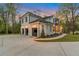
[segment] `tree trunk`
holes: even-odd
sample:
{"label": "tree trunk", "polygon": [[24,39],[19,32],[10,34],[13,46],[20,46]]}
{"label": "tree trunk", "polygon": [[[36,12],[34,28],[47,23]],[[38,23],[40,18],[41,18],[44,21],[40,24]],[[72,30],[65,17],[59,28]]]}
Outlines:
{"label": "tree trunk", "polygon": [[74,24],[74,13],[72,9],[72,28],[73,36],[75,31]]}
{"label": "tree trunk", "polygon": [[5,23],[6,21],[5,25],[6,29],[6,34],[8,34],[8,22],[9,16],[7,12],[6,14],[6,18],[5,21],[6,19]]}
{"label": "tree trunk", "polygon": [[12,33],[15,33],[15,16],[16,15],[12,14]]}
{"label": "tree trunk", "polygon": [[68,19],[68,15],[66,15],[66,24],[67,32],[68,34],[70,32],[69,25],[70,27]]}

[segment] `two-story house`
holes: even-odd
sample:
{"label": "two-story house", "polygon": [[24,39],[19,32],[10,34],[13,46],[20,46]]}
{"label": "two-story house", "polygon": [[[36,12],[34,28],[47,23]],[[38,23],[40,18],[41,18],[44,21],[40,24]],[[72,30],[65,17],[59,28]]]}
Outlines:
{"label": "two-story house", "polygon": [[37,15],[30,12],[28,12],[24,14],[21,18],[21,34],[31,36],[35,36],[40,37],[43,29],[45,34],[45,35],[49,35],[54,33],[53,30],[53,26],[55,19],[53,19],[53,16],[49,16],[43,17]]}

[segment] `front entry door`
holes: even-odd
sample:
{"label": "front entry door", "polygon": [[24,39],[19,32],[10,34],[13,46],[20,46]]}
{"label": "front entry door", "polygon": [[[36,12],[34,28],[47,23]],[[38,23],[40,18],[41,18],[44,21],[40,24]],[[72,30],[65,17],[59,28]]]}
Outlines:
{"label": "front entry door", "polygon": [[32,28],[32,36],[37,36],[37,28]]}

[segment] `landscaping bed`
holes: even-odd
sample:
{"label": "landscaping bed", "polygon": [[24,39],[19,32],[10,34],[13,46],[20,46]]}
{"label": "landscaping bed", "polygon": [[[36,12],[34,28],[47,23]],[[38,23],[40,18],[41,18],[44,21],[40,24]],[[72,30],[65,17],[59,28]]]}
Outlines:
{"label": "landscaping bed", "polygon": [[67,35],[62,38],[57,39],[45,40],[37,40],[35,41],[44,42],[78,42],[79,40],[79,35],[74,34],[76,35],[69,34]]}
{"label": "landscaping bed", "polygon": [[40,38],[50,38],[57,37],[63,34],[61,33],[57,34],[59,33],[54,33],[54,34],[43,36],[37,37]]}

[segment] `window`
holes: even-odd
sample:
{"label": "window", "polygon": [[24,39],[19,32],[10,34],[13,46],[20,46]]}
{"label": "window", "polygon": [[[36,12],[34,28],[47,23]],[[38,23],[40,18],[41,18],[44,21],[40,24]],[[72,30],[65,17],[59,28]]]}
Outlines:
{"label": "window", "polygon": [[50,31],[52,31],[51,26],[50,27]]}
{"label": "window", "polygon": [[23,19],[22,18],[21,23],[23,23]]}
{"label": "window", "polygon": [[55,25],[55,19],[54,17],[53,22]]}
{"label": "window", "polygon": [[29,23],[30,21],[30,15],[29,17]]}
{"label": "window", "polygon": [[25,22],[27,22],[27,16],[25,19]]}
{"label": "window", "polygon": [[53,21],[54,24],[59,24],[59,19],[58,18],[54,18]]}

